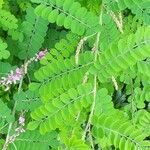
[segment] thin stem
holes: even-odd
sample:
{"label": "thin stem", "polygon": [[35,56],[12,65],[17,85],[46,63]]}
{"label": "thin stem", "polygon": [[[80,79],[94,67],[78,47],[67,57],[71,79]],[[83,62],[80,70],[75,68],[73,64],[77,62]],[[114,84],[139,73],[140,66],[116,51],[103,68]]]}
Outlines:
{"label": "thin stem", "polygon": [[79,56],[81,49],[83,49],[84,42],[86,42],[88,38],[90,38],[94,36],[95,35],[97,34],[95,33],[93,34],[92,34],[88,36],[81,38],[81,39],[78,44],[76,51],[75,60],[75,62],[78,66]]}
{"label": "thin stem", "polygon": [[[92,104],[90,113],[87,124],[85,128],[85,130],[82,137],[82,140],[85,140],[87,131],[91,132],[90,131],[90,126],[92,118],[94,113],[96,101],[97,89],[97,75],[94,75],[94,79],[93,94],[93,102]],[[95,63],[97,60],[98,54],[99,44],[100,36],[100,32],[98,32],[96,38],[96,43],[95,41],[94,47],[93,49],[95,54],[94,61]],[[101,4],[101,12],[99,18],[99,24],[102,25],[102,16],[103,8]],[[91,143],[93,143],[93,139],[92,138],[90,139]]]}
{"label": "thin stem", "polygon": [[14,146],[15,150],[17,150],[17,148],[14,142],[12,142],[13,146]]}
{"label": "thin stem", "polygon": [[110,15],[116,24],[117,27],[121,33],[123,33],[123,29],[122,16],[120,11],[118,18],[116,15],[113,11],[110,11]]}
{"label": "thin stem", "polygon": [[[77,122],[80,116],[80,112],[79,111],[75,120]],[[75,129],[73,129],[71,134],[73,137],[75,130]]]}
{"label": "thin stem", "polygon": [[[3,149],[1,150],[7,150],[7,148],[9,144],[9,142],[10,132],[12,128],[13,123],[12,121],[9,125],[7,135],[6,140],[3,146]],[[15,100],[14,106],[12,112],[13,117],[14,116],[16,111],[17,100],[16,102]],[[20,82],[18,90],[18,93],[20,93],[23,81],[23,76],[22,79],[21,78]]]}
{"label": "thin stem", "polygon": [[85,128],[85,130],[82,137],[82,140],[85,140],[86,136],[86,134],[90,126],[91,122],[94,112],[96,99],[97,89],[97,75],[95,75],[94,78],[94,82],[93,95],[93,101],[90,113],[89,118],[87,124]]}
{"label": "thin stem", "polygon": [[31,80],[29,74],[27,73],[28,82],[31,83]]}
{"label": "thin stem", "polygon": [[0,128],[0,131],[5,128],[8,124],[7,122],[3,127]]}
{"label": "thin stem", "polygon": [[91,127],[89,125],[89,135],[88,133],[89,137],[92,150],[95,150],[94,145],[94,144],[91,131]]}
{"label": "thin stem", "polygon": [[81,20],[77,18],[77,17],[70,14],[59,7],[58,7],[51,3],[44,3],[49,6],[49,5],[53,7],[53,8],[58,10],[68,16],[72,17],[74,19],[88,28],[92,29],[90,28],[93,28]]}
{"label": "thin stem", "polygon": [[131,78],[131,107],[132,121],[133,125],[135,125],[134,116],[136,109],[135,103],[134,100],[134,95],[133,86],[133,82]]}
{"label": "thin stem", "polygon": [[114,85],[116,91],[118,91],[119,87],[118,88],[118,84],[114,76],[112,76],[112,81]]}
{"label": "thin stem", "polygon": [[[110,15],[115,23],[116,23],[116,25],[121,33],[122,35],[123,31],[123,24],[122,15],[120,11],[119,14],[119,20],[116,16],[115,13],[111,11],[110,14]],[[116,80],[114,76],[112,76],[112,80],[114,84],[116,90],[118,91],[118,85]]]}

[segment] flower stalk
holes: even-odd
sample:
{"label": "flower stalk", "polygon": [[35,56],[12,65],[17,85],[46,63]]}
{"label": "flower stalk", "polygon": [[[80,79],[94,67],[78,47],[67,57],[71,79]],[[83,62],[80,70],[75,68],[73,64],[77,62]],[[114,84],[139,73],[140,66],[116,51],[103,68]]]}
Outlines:
{"label": "flower stalk", "polygon": [[14,71],[11,70],[9,74],[8,73],[7,77],[2,77],[0,80],[0,85],[4,86],[5,87],[5,91],[8,91],[10,88],[12,84],[17,84],[17,82],[21,80],[24,75],[27,74],[27,69],[30,64],[35,61],[35,62],[39,61],[46,55],[47,51],[47,49],[46,49],[42,51],[41,51],[35,55],[36,56],[30,59],[26,62],[19,68],[18,68]]}

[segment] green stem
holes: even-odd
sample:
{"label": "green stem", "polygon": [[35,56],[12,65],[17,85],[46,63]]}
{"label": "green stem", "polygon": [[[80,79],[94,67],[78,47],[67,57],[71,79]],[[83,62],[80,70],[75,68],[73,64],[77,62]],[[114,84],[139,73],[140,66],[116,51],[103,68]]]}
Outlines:
{"label": "green stem", "polygon": [[[97,88],[97,75],[98,74],[94,75],[94,79],[93,94],[93,102],[92,104],[90,113],[87,124],[85,128],[85,130],[82,137],[82,140],[85,140],[87,131],[91,132],[90,130],[90,126],[94,112],[96,103]],[[99,44],[100,36],[100,32],[98,32],[96,38],[94,53],[95,53],[94,62],[98,61],[97,60],[98,54]],[[99,24],[102,25],[102,14],[103,8],[101,4],[101,12],[99,18]],[[93,143],[93,140],[94,139],[89,139],[92,140],[91,143]]]}
{"label": "green stem", "polygon": [[133,125],[135,125],[135,118],[134,120],[135,116],[134,117],[136,110],[137,112],[136,108],[137,110],[136,105],[134,99],[134,91],[133,82],[131,78],[131,107],[132,121]]}
{"label": "green stem", "polygon": [[[5,144],[4,142],[3,149],[1,150],[7,150],[7,148],[9,144],[10,133],[12,128],[13,123],[12,121],[9,125],[7,134]],[[17,101],[15,101],[14,106],[12,112],[13,117],[14,116],[16,111]],[[22,78],[19,85],[18,92],[19,93],[20,93],[23,81],[23,76]]]}

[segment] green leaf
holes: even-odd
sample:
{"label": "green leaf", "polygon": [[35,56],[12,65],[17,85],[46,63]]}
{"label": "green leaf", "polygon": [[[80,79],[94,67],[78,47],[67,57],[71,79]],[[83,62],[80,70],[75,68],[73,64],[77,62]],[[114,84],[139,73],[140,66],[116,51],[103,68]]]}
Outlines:
{"label": "green leaf", "polygon": [[38,121],[31,121],[33,122],[29,122],[27,126],[27,129],[32,130],[34,130],[39,126],[40,122]]}

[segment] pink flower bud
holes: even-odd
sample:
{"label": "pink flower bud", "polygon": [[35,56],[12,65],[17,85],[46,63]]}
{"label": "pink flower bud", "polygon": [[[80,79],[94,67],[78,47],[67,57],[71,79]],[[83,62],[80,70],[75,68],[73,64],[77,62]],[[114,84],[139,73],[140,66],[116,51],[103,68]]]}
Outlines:
{"label": "pink flower bud", "polygon": [[36,60],[37,61],[42,59],[46,54],[47,53],[47,49],[43,51],[41,51],[37,54],[36,55],[35,61]]}
{"label": "pink flower bud", "polygon": [[19,119],[19,123],[20,125],[24,125],[25,121],[25,118],[22,116],[20,116]]}

